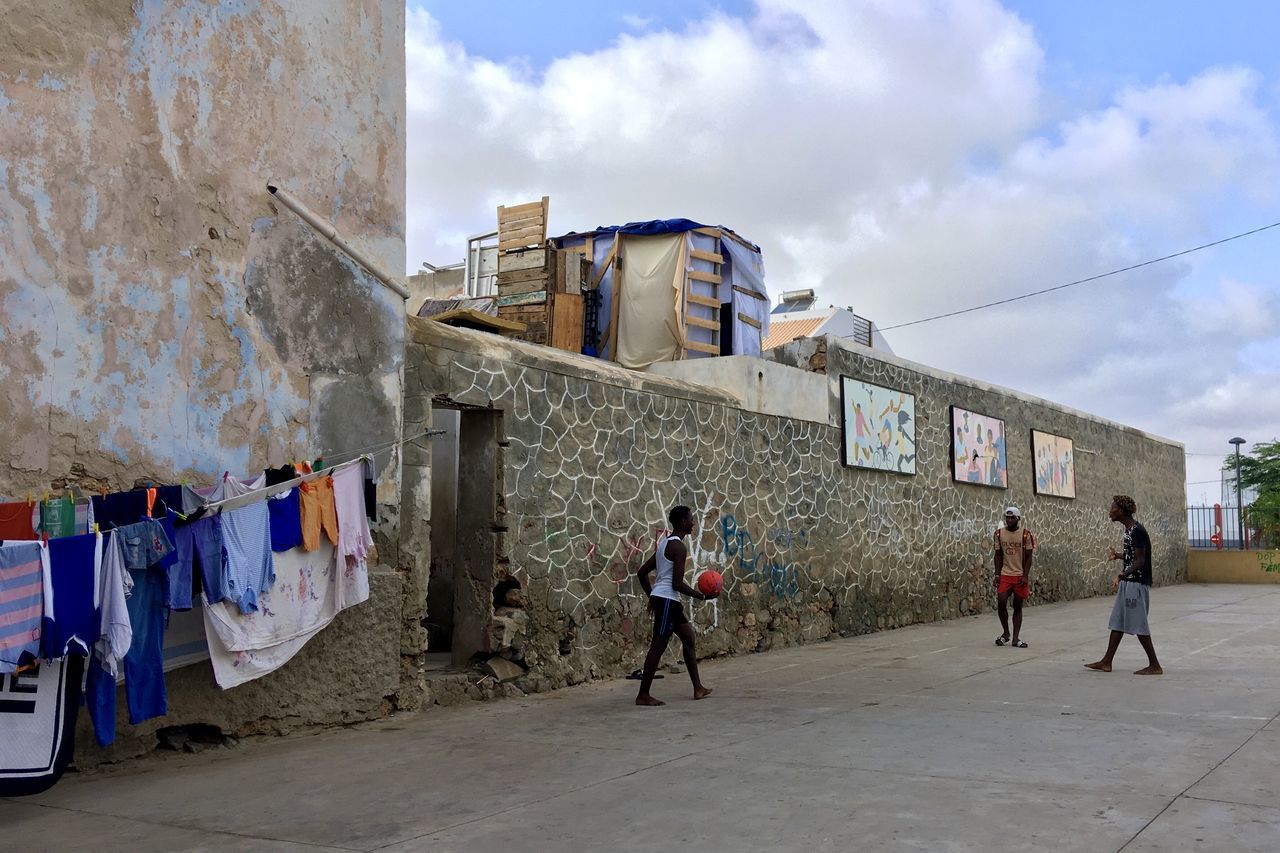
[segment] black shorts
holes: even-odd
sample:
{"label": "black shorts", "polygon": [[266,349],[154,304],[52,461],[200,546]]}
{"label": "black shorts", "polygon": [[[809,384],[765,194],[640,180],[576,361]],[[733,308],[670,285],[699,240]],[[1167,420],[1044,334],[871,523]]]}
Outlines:
{"label": "black shorts", "polygon": [[682,603],[675,600],[655,596],[650,598],[649,605],[654,617],[654,636],[658,638],[668,638],[681,625],[688,623]]}

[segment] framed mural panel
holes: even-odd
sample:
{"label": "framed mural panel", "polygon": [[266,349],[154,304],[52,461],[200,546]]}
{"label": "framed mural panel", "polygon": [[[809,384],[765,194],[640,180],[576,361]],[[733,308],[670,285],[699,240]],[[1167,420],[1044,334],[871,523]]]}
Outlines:
{"label": "framed mural panel", "polygon": [[998,488],[1008,488],[1005,424],[1001,419],[975,412],[953,405],[951,409],[951,459],[953,480],[959,482]]}
{"label": "framed mural panel", "polygon": [[841,401],[843,440],[843,462],[846,467],[860,467],[911,475],[916,474],[915,398],[913,394],[841,375]]}
{"label": "framed mural panel", "polygon": [[1073,441],[1068,438],[1032,429],[1031,435],[1034,470],[1034,489],[1037,494],[1072,499],[1076,497],[1075,463]]}

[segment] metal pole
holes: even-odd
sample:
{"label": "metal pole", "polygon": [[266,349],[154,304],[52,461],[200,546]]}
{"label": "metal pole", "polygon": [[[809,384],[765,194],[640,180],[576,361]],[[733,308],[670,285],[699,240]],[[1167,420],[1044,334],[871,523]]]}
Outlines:
{"label": "metal pole", "polygon": [[1235,437],[1228,441],[1235,447],[1235,460],[1238,522],[1239,550],[1245,550],[1245,528],[1243,514],[1244,510],[1242,496],[1240,452],[1240,446],[1245,442],[1245,438]]}
{"label": "metal pole", "polygon": [[406,300],[410,298],[410,292],[391,275],[382,269],[380,265],[349,244],[336,230],[332,224],[324,220],[286,190],[272,181],[266,187],[270,193],[304,221],[354,260],[375,278]]}
{"label": "metal pole", "polygon": [[1236,477],[1237,497],[1240,543],[1240,549],[1245,550],[1244,526],[1241,475],[1241,469],[1239,447],[1239,443],[1236,446]]}

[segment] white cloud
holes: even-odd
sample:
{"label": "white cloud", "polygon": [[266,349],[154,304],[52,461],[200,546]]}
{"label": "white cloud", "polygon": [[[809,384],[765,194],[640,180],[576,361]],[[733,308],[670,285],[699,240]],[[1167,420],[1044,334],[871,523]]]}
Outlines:
{"label": "white cloud", "polygon": [[652,18],[634,13],[627,13],[622,15],[622,21],[626,27],[633,30],[642,31],[648,30],[654,23]]}
{"label": "white cloud", "polygon": [[[559,58],[541,72],[477,58],[445,40],[427,12],[411,9],[408,19],[409,263],[457,261],[464,252],[456,234],[492,229],[495,206],[550,196],[554,233],[643,218],[682,216],[729,225],[762,245],[772,291],[815,285],[823,300],[849,306],[885,325],[1046,287],[1138,262],[1221,234],[1223,209],[1275,200],[1278,153],[1275,120],[1259,103],[1268,83],[1245,67],[1210,68],[1191,79],[1118,88],[1108,104],[1045,127],[1048,106],[1062,96],[1042,88],[1042,51],[1028,25],[993,2],[762,0],[750,21],[715,14],[683,30],[624,33],[607,49]],[[1217,281],[1206,256],[1193,256],[1003,308],[889,334],[904,356],[1039,394],[1212,450],[1228,432],[1263,432],[1280,418],[1258,395],[1278,400],[1275,357],[1280,309],[1274,272]]]}

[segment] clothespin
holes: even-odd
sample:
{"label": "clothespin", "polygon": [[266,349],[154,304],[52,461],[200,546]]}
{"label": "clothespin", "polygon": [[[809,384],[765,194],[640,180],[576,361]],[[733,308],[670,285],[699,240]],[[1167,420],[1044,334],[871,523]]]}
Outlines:
{"label": "clothespin", "polygon": [[30,491],[28,491],[27,496],[27,502],[30,507],[34,502],[33,493]]}
{"label": "clothespin", "polygon": [[100,532],[99,524],[96,522],[94,522],[92,527],[93,527],[92,533],[97,534]]}

